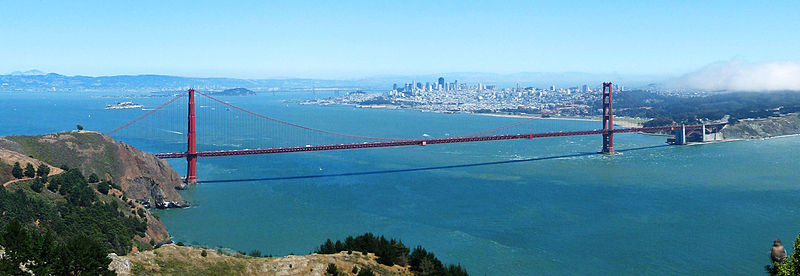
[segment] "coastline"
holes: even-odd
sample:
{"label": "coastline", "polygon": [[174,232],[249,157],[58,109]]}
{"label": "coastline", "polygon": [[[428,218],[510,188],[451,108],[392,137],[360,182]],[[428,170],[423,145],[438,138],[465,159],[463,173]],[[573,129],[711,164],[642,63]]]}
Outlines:
{"label": "coastline", "polygon": [[[531,116],[523,115],[506,114],[492,113],[472,113],[468,113],[469,114],[473,115],[494,117],[513,118],[535,119],[548,120],[556,120],[579,121],[588,121],[599,122],[603,120],[598,117],[572,117],[568,116],[548,117],[542,117],[539,115],[529,115]],[[630,120],[634,120],[634,118],[622,117],[615,117],[615,119],[622,119],[620,120],[615,120],[614,125],[625,127],[641,127],[641,124],[629,121]]]}

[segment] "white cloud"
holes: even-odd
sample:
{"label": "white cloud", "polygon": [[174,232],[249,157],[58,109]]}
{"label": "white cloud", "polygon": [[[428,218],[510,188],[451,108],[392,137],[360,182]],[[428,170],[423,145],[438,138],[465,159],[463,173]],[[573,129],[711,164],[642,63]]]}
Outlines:
{"label": "white cloud", "polygon": [[712,91],[726,90],[731,91],[746,91],[759,92],[789,90],[800,91],[800,63],[788,61],[777,62],[749,63],[738,60],[713,63],[704,67],[697,71],[667,82],[671,86]]}

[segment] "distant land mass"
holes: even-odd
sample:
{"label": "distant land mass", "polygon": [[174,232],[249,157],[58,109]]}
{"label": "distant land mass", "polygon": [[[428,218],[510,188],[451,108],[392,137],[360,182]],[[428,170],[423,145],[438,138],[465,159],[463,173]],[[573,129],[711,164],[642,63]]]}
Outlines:
{"label": "distant land mass", "polygon": [[248,96],[255,95],[257,94],[253,91],[245,88],[234,88],[232,89],[228,89],[221,91],[208,92],[212,95],[227,96]]}
{"label": "distant land mass", "polygon": [[235,88],[245,88],[257,91],[272,90],[302,90],[339,88],[337,89],[388,90],[394,83],[401,84],[415,82],[434,82],[440,77],[444,77],[447,82],[457,80],[462,83],[480,83],[505,87],[514,87],[518,84],[522,86],[549,87],[553,85],[561,87],[600,83],[604,81],[613,81],[630,86],[643,86],[661,78],[654,76],[623,76],[616,74],[596,74],[575,72],[559,73],[525,73],[503,74],[470,72],[415,75],[383,75],[357,79],[337,80],[298,78],[252,79],[222,78],[204,78],[146,74],[142,75],[88,76],[70,76],[54,73],[45,73],[39,70],[30,70],[26,71],[16,71],[6,75],[0,75],[0,91],[29,91],[82,92],[105,91],[140,92],[179,90],[191,88],[203,90],[221,90]]}

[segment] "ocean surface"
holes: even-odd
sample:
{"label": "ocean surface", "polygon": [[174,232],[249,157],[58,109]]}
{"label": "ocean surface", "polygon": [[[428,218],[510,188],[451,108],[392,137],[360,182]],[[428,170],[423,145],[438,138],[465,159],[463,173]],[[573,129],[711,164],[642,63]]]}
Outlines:
{"label": "ocean surface", "polygon": [[[781,238],[789,249],[800,229],[800,136],[687,146],[665,146],[665,137],[634,134],[615,135],[617,156],[595,155],[601,145],[600,136],[541,139],[393,148],[199,159],[198,168],[201,183],[180,193],[195,205],[186,209],[157,211],[176,242],[231,248],[242,251],[256,250],[277,256],[309,253],[328,238],[335,239],[370,232],[400,239],[409,247],[421,245],[447,263],[461,263],[472,275],[663,274],[759,275],[768,263],[768,251],[774,238]],[[455,114],[426,113],[408,110],[360,109],[348,106],[307,106],[284,102],[289,99],[330,96],[318,93],[264,93],[251,97],[220,97],[227,101],[275,118],[333,131],[387,137],[421,138],[469,133],[512,123],[521,119]],[[151,109],[169,98],[118,98],[114,91],[105,93],[36,93],[0,92],[0,136],[16,134],[39,134],[74,129],[77,123],[89,130],[108,131],[144,113],[140,110],[104,110],[105,105],[121,101],[133,101]],[[555,131],[599,128],[600,122],[536,120],[519,127],[528,131]],[[229,137],[198,144],[199,149],[242,147],[259,141],[253,137],[239,137],[249,126],[227,126]],[[148,143],[122,132],[115,137],[150,152],[175,150],[176,144]],[[186,171],[184,160],[168,161],[181,175]],[[180,127],[163,131],[184,140]],[[215,180],[248,180],[227,183]]]}

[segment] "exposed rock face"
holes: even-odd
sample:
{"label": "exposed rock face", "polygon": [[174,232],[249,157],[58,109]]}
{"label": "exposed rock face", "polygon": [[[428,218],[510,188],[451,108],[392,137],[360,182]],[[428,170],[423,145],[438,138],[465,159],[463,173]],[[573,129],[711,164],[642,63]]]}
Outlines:
{"label": "exposed rock face", "polygon": [[[64,165],[74,168],[80,168],[83,174],[88,176],[93,173],[120,185],[128,198],[136,200],[135,207],[154,207],[161,203],[172,202],[182,205],[187,205],[174,188],[182,185],[181,178],[166,162],[123,143],[119,142],[99,133],[84,131],[72,131],[52,134],[33,136],[12,136],[0,138],[0,152],[6,152],[5,156],[12,156],[14,152],[21,158],[29,156],[50,165],[59,166]],[[144,237],[134,237],[144,244],[154,241],[159,244],[169,242],[170,236],[165,226],[148,211],[146,217],[148,226]],[[112,191],[112,194],[122,200],[122,193]],[[51,170],[51,175],[61,173],[60,168]]]}
{"label": "exposed rock face", "polygon": [[109,270],[116,271],[117,275],[130,275],[131,265],[130,261],[126,258],[118,256],[114,253],[111,253],[107,256],[112,260],[108,268]]}
{"label": "exposed rock face", "polygon": [[114,140],[109,137],[99,133],[86,131],[71,131],[59,133],[34,136],[12,136],[1,138],[0,146],[10,150],[17,151],[56,166],[66,165],[75,168],[81,168],[82,172],[87,176],[93,173],[119,184],[123,189],[128,197],[143,202],[149,202],[151,206],[166,202],[177,202],[182,205],[186,203],[174,188],[182,186],[181,178],[166,162],[126,144]]}
{"label": "exposed rock face", "polygon": [[731,125],[726,126],[722,131],[723,135],[726,139],[751,139],[785,135],[800,134],[800,113],[794,113],[779,117],[775,117],[759,119],[751,119],[743,120]]}

